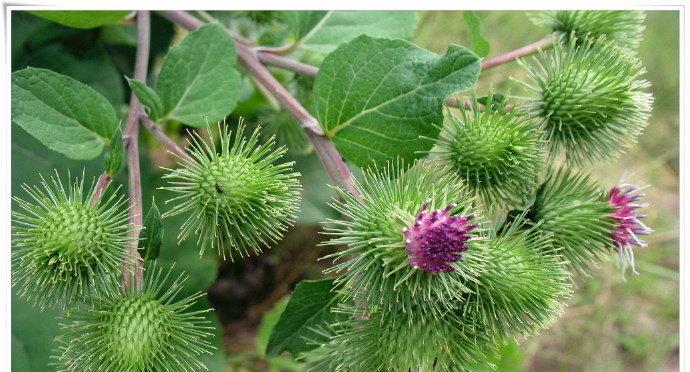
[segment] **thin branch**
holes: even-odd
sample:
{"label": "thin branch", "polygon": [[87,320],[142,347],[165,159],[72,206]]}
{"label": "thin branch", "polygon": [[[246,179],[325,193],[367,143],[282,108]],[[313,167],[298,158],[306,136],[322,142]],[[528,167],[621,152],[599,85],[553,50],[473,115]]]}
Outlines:
{"label": "thin branch", "polygon": [[93,196],[91,200],[91,206],[98,204],[102,197],[105,190],[109,185],[112,179],[110,175],[106,172],[103,172],[99,177],[98,181],[94,190]]}
{"label": "thin branch", "polygon": [[550,35],[535,42],[514,50],[498,56],[486,59],[482,62],[482,71],[513,61],[519,58],[533,54],[550,47],[553,45],[553,37]]}
{"label": "thin branch", "polygon": [[315,77],[318,73],[319,69],[318,67],[300,62],[293,59],[287,58],[276,54],[255,49],[257,55],[259,59],[263,64],[272,66],[295,72],[296,73],[311,77]]}
{"label": "thin branch", "polygon": [[[128,255],[123,272],[125,288],[131,285],[132,281],[130,276],[133,270],[136,288],[143,288],[143,261],[137,250],[139,237],[143,224],[141,181],[138,141],[139,118],[143,110],[141,104],[132,92],[130,102],[130,107],[123,135],[123,142],[128,154],[129,186],[129,217],[133,227],[130,233],[131,241],[128,251]],[[150,39],[150,11],[137,11],[138,40],[134,71],[134,79],[141,81],[146,81],[148,66]]]}
{"label": "thin branch", "polygon": [[141,123],[168,151],[180,157],[185,158],[189,158],[189,156],[183,147],[179,146],[176,142],[166,135],[155,122],[150,119],[147,114],[141,114],[140,119]]}
{"label": "thin branch", "polygon": [[[316,152],[333,181],[347,190],[358,198],[362,198],[352,183],[352,176],[342,157],[329,139],[324,134],[318,122],[273,76],[261,62],[253,50],[238,42],[236,46],[239,61],[258,83],[262,85],[280,102],[283,107],[295,117],[304,129]],[[187,29],[193,30],[203,25],[203,22],[183,11],[159,11],[160,14]]]}

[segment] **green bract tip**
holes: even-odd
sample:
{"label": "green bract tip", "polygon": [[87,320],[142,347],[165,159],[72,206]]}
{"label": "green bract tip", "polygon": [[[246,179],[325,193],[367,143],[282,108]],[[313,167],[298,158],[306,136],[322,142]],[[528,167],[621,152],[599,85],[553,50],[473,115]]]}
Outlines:
{"label": "green bract tip", "polygon": [[[430,152],[430,159],[439,162],[453,170],[475,194],[479,196],[488,209],[506,205],[511,206],[524,203],[525,199],[536,188],[537,174],[542,165],[544,143],[541,131],[529,118],[515,110],[501,110],[481,109],[475,98],[471,107],[460,111],[459,116],[450,115],[439,136],[435,146]],[[492,107],[490,100],[485,107]]]}
{"label": "green bract tip", "polygon": [[526,105],[529,112],[543,121],[544,129],[553,154],[563,150],[568,160],[577,163],[590,162],[619,156],[627,146],[634,143],[646,125],[651,112],[652,94],[643,91],[651,85],[640,76],[646,72],[639,59],[631,54],[614,47],[601,38],[596,41],[587,40],[579,47],[573,38],[564,44],[557,42],[552,50],[545,52],[534,58],[536,68],[520,60],[521,65],[529,72],[533,82],[525,85],[532,96],[532,102]]}
{"label": "green bract tip", "polygon": [[476,322],[492,332],[493,336],[500,340],[506,337],[516,337],[534,334],[554,322],[564,309],[563,300],[567,298],[570,292],[569,275],[565,267],[565,263],[552,245],[550,235],[534,228],[526,228],[521,215],[515,220],[504,227],[499,236],[493,229],[488,244],[486,262],[486,269],[477,282],[470,285],[472,292],[467,294],[459,313],[462,317]]}
{"label": "green bract tip", "polygon": [[[489,360],[493,360],[496,350],[496,344],[488,336],[485,330],[471,325],[456,317],[446,317],[440,318],[428,317],[420,308],[413,311],[404,313],[382,311],[370,314],[367,319],[361,319],[355,315],[348,321],[340,323],[335,327],[328,342],[304,355],[308,371],[396,371],[400,372],[415,371],[472,371],[493,369]],[[350,314],[356,314],[357,310],[352,309]]]}
{"label": "green bract tip", "polygon": [[635,50],[639,45],[643,37],[645,15],[643,11],[622,10],[612,11],[584,10],[560,10],[558,11],[546,11],[535,14],[531,17],[534,23],[551,28],[559,36],[564,36],[568,38],[573,36],[579,39],[604,37],[621,47]]}
{"label": "green bract tip", "polygon": [[130,229],[123,198],[115,193],[97,203],[92,203],[94,196],[94,187],[85,192],[83,179],[72,182],[69,175],[66,189],[57,173],[47,181],[41,175],[41,186],[21,186],[30,198],[13,197],[18,209],[12,212],[13,229],[12,276],[12,285],[20,286],[19,295],[34,303],[41,308],[65,307],[97,290],[109,291],[118,285]]}
{"label": "green bract tip", "polygon": [[213,348],[207,340],[213,328],[203,315],[209,310],[193,311],[188,310],[202,294],[198,293],[182,299],[176,298],[185,279],[181,276],[171,283],[167,281],[171,272],[166,273],[153,267],[147,271],[144,287],[140,290],[122,289],[117,292],[91,298],[92,306],[86,306],[70,311],[62,328],[62,334],[56,337],[59,371],[86,371],[121,372],[158,371],[195,371],[207,369],[199,359],[202,354],[212,354],[209,350]]}
{"label": "green bract tip", "polygon": [[301,187],[297,178],[300,174],[291,172],[293,163],[273,164],[285,154],[284,146],[272,151],[273,139],[262,144],[258,143],[259,130],[255,130],[248,139],[244,137],[244,125],[240,122],[233,139],[226,125],[219,125],[220,153],[215,150],[214,138],[209,129],[210,140],[208,144],[195,132],[191,132],[190,157],[180,157],[179,163],[181,167],[164,176],[171,183],[166,189],[180,194],[167,202],[177,203],[164,217],[187,213],[191,214],[181,228],[180,240],[196,233],[202,253],[208,246],[217,248],[224,258],[227,253],[232,259],[235,252],[242,256],[247,255],[249,248],[258,254],[262,247],[279,240],[287,227],[293,223],[300,198]]}
{"label": "green bract tip", "polygon": [[482,220],[474,215],[473,200],[454,173],[446,169],[425,163],[418,163],[405,172],[402,162],[384,168],[380,174],[368,170],[356,185],[364,200],[360,203],[355,197],[343,190],[339,190],[339,197],[332,206],[345,216],[342,220],[328,220],[325,233],[335,237],[326,244],[347,247],[327,257],[335,259],[336,263],[329,271],[343,273],[336,281],[344,285],[344,295],[367,304],[366,313],[381,305],[386,310],[410,311],[412,307],[426,306],[434,316],[444,313],[467,290],[466,283],[476,279],[482,263],[477,224]]}
{"label": "green bract tip", "polygon": [[571,267],[585,274],[589,272],[593,265],[614,250],[611,235],[616,223],[610,215],[615,209],[608,203],[604,194],[591,179],[588,175],[576,173],[564,168],[548,173],[545,183],[539,188],[529,216],[535,222],[540,223],[536,229],[552,234],[554,247],[558,248],[558,253],[570,262]]}

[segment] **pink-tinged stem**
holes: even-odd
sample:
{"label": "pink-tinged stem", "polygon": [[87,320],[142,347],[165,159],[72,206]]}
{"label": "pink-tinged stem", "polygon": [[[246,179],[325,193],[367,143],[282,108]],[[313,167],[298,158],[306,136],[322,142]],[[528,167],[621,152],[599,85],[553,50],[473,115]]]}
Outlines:
{"label": "pink-tinged stem", "polygon": [[521,57],[527,56],[536,53],[541,50],[549,48],[553,45],[553,36],[548,36],[535,42],[514,50],[498,56],[486,59],[482,63],[481,67],[483,71],[515,60]]}
{"label": "pink-tinged stem", "polygon": [[[129,184],[129,217],[133,227],[130,233],[131,241],[128,251],[128,255],[123,272],[124,281],[123,285],[128,288],[132,282],[130,274],[134,273],[134,280],[137,290],[143,287],[143,261],[137,250],[139,235],[143,225],[141,178],[138,142],[139,117],[144,110],[133,92],[130,99],[130,107],[123,135],[123,142],[128,154]],[[150,11],[137,11],[138,39],[134,70],[134,79],[145,82],[147,77],[150,41]]]}
{"label": "pink-tinged stem", "polygon": [[112,179],[110,175],[106,172],[103,172],[99,177],[99,179],[94,190],[93,196],[91,200],[91,206],[94,206],[98,204],[102,198],[103,194],[105,190],[109,185]]}
{"label": "pink-tinged stem", "polygon": [[[324,134],[318,122],[275,78],[261,62],[254,51],[242,43],[236,43],[236,47],[239,61],[255,79],[257,83],[261,85],[277,99],[280,104],[298,120],[331,178],[336,184],[343,187],[357,197],[361,198],[353,183],[353,178],[342,157],[329,139]],[[183,11],[159,11],[161,15],[189,30],[193,30],[203,25],[202,21]]]}
{"label": "pink-tinged stem", "polygon": [[183,158],[189,158],[189,156],[183,148],[179,146],[176,142],[169,137],[161,130],[159,126],[146,115],[142,114],[140,118],[141,125],[145,127],[168,151],[179,156]]}

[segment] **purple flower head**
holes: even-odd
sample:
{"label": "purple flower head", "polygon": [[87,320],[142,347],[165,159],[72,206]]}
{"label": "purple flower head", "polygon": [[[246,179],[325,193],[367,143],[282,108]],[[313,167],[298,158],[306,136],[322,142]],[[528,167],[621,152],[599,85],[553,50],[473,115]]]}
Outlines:
{"label": "purple flower head", "polygon": [[468,249],[466,243],[471,237],[470,232],[478,226],[470,223],[475,215],[459,216],[451,216],[450,211],[457,206],[452,204],[441,210],[427,211],[430,201],[426,201],[422,206],[412,226],[403,230],[406,246],[406,250],[409,255],[410,264],[415,268],[419,268],[430,273],[451,272],[456,269],[448,263],[456,262],[461,259],[461,253]]}
{"label": "purple flower head", "polygon": [[653,231],[640,221],[647,216],[639,213],[638,209],[649,206],[645,203],[639,203],[639,200],[646,194],[638,192],[644,188],[624,183],[611,189],[609,193],[609,203],[616,209],[611,215],[617,223],[612,233],[612,238],[615,244],[620,248],[635,246],[646,246],[646,243],[638,238],[638,235],[647,235]]}

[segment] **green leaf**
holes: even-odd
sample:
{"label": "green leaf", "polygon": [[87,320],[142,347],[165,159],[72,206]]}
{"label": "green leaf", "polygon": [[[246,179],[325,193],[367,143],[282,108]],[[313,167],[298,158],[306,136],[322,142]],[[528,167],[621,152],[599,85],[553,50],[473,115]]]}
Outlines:
{"label": "green leaf", "polygon": [[60,24],[75,28],[85,29],[94,28],[105,25],[113,24],[117,23],[130,13],[130,11],[29,11],[33,14]]}
{"label": "green leaf", "polygon": [[274,305],[272,309],[263,314],[262,320],[257,331],[256,338],[256,352],[263,357],[265,354],[269,339],[271,333],[287,306],[289,298],[285,297]]}
{"label": "green leaf", "polygon": [[138,250],[142,258],[146,261],[152,261],[159,257],[161,248],[163,243],[163,234],[164,232],[162,224],[161,214],[154,200],[144,220],[144,228],[141,233]]}
{"label": "green leaf", "polygon": [[125,92],[121,74],[114,65],[113,61],[103,47],[95,47],[87,52],[76,57],[68,51],[68,48],[61,44],[50,44],[37,50],[32,54],[23,67],[29,66],[43,68],[68,76],[91,87],[106,98],[115,108],[125,104]]}
{"label": "green leaf", "polygon": [[502,111],[505,107],[507,103],[507,97],[500,93],[494,93],[489,95],[477,98],[478,103],[485,106],[490,104],[491,110],[498,111]]}
{"label": "green leaf", "polygon": [[339,319],[338,314],[331,311],[340,298],[338,292],[333,290],[334,282],[331,278],[312,281],[303,281],[298,284],[278,322],[271,332],[266,350],[266,354],[270,356],[277,356],[285,351],[289,351],[295,356],[302,352],[307,351],[315,347],[308,342],[308,338],[315,336],[314,329],[331,324]]}
{"label": "green leaf", "polygon": [[118,126],[110,141],[110,150],[106,155],[104,160],[106,172],[112,177],[116,176],[122,168],[124,155],[124,147],[121,130]]}
{"label": "green leaf", "polygon": [[150,118],[155,121],[160,119],[163,110],[163,106],[160,98],[156,92],[144,83],[137,80],[126,77],[128,83],[130,87],[139,100],[145,107]]}
{"label": "green leaf", "polygon": [[482,33],[481,20],[476,11],[463,11],[463,18],[468,28],[468,35],[473,47],[474,51],[478,56],[483,57],[489,54],[490,50],[490,44],[487,39],[483,37]]}
{"label": "green leaf", "polygon": [[48,70],[35,68],[27,68],[12,73],[12,121],[40,140],[44,145],[73,159],[92,159],[100,154],[105,144],[107,144],[118,126],[118,121],[114,109],[106,99],[91,88],[69,77]]}
{"label": "green leaf", "polygon": [[161,100],[163,108],[161,115],[197,127],[221,120],[236,108],[240,87],[240,76],[235,68],[237,61],[235,47],[229,34],[217,22],[202,27],[192,32],[179,44],[169,51],[163,63],[155,88]]}
{"label": "green leaf", "polygon": [[451,45],[445,55],[441,56],[402,40],[377,39],[363,35],[339,48],[325,58],[314,85],[315,107],[316,114],[326,133],[345,157],[361,168],[375,163],[382,166],[387,161],[399,157],[409,161],[419,158],[432,147],[434,138],[438,135],[443,119],[442,104],[448,95],[471,88],[476,82],[480,69],[480,60],[475,54],[461,46]]}
{"label": "green leaf", "polygon": [[281,11],[280,16],[287,25],[290,31],[294,34],[297,39],[300,39],[309,33],[329,12],[327,11]]}
{"label": "green leaf", "polygon": [[400,38],[407,39],[411,37],[416,26],[417,20],[416,12],[412,11],[330,11],[315,22],[316,15],[306,15],[299,17],[301,21],[300,27],[306,27],[310,24],[314,26],[307,32],[302,29],[298,29],[304,34],[300,44],[305,48],[325,54],[334,50],[339,46],[352,40],[361,35],[367,34],[372,37],[393,38]]}

